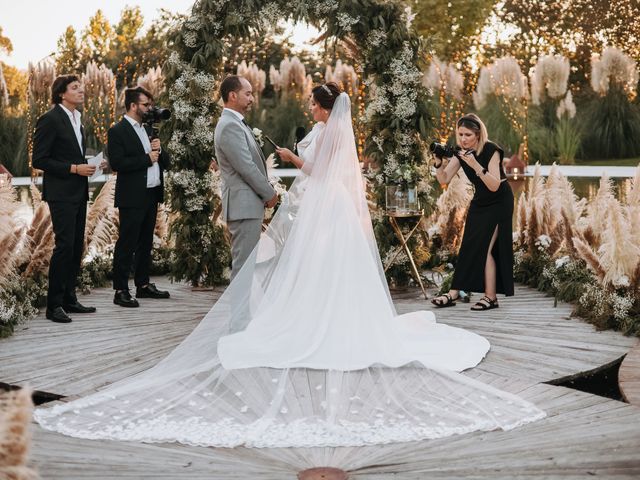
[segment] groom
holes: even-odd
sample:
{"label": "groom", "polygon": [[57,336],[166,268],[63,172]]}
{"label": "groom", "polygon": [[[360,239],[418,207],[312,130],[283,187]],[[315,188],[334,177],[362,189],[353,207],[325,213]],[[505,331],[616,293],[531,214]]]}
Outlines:
{"label": "groom", "polygon": [[244,117],[253,102],[252,86],[245,78],[230,74],[223,80],[220,87],[220,93],[224,104],[224,108],[215,130],[215,152],[222,178],[222,200],[223,218],[226,222],[231,235],[232,270],[231,281],[236,276],[259,241],[265,207],[272,208],[277,202],[278,196],[268,180],[264,155]]}

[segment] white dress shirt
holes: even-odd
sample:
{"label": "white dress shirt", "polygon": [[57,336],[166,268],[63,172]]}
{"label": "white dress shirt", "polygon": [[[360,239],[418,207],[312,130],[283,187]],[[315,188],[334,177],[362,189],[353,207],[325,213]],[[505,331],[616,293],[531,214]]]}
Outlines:
{"label": "white dress shirt", "polygon": [[[128,120],[136,132],[141,141],[145,151],[148,154],[151,150],[151,143],[148,135],[142,124],[125,114],[124,118]],[[147,176],[147,188],[152,188],[161,185],[160,178],[160,170],[158,162],[154,162],[152,166],[148,167]]]}
{"label": "white dress shirt", "polygon": [[69,117],[80,148],[80,151],[83,152],[81,126],[81,113],[75,108],[73,112],[68,109],[61,103],[59,104],[61,107]]}

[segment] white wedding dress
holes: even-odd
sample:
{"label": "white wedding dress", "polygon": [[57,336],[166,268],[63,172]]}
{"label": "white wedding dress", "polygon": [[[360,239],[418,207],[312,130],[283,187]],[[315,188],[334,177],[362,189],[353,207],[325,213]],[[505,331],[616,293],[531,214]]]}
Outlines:
{"label": "white wedding dress", "polygon": [[318,124],[298,146],[305,165],[250,258],[202,322],[169,356],[151,369],[84,398],[50,408],[36,410],[35,418],[44,427],[77,437],[158,442],[176,441],[193,445],[214,446],[285,447],[352,446],[435,438],[478,430],[509,429],[544,417],[544,412],[520,398],[456,373],[479,364],[490,348],[486,339],[468,331],[436,323],[433,313],[422,311],[397,316],[389,293],[373,233],[355,147],[349,97],[341,93],[326,125]]}

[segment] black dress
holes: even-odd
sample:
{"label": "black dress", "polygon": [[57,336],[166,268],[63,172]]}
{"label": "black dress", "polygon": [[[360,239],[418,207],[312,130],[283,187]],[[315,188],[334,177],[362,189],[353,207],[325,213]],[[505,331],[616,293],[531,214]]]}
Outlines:
{"label": "black dress", "polygon": [[507,181],[503,166],[504,151],[493,142],[487,142],[482,151],[476,158],[481,165],[487,169],[491,158],[497,150],[501,161],[499,166],[501,182],[500,186],[496,192],[490,191],[473,169],[464,162],[460,161],[463,170],[476,189],[468,211],[463,238],[459,251],[459,255],[452,282],[451,288],[468,292],[485,292],[484,272],[488,249],[494,232],[497,226],[498,232],[492,252],[496,265],[496,291],[507,296],[514,295],[513,268],[512,229],[512,220],[514,205],[513,193]]}

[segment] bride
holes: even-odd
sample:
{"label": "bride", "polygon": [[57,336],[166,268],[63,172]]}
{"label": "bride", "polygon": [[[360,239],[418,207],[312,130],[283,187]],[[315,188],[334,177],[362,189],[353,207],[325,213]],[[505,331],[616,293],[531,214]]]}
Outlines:
{"label": "bride", "polygon": [[523,399],[456,373],[479,364],[490,348],[487,340],[471,332],[437,323],[432,313],[424,311],[398,315],[393,306],[374,237],[355,146],[349,97],[331,83],[314,88],[310,104],[316,126],[298,146],[299,157],[284,148],[277,153],[300,168],[303,174],[296,179],[255,250],[210,312],[184,341],[155,367],[86,397],[48,409],[37,409],[35,418],[43,427],[77,437],[158,442],[174,441],[194,445],[226,447],[285,447],[354,446],[435,438],[478,430],[509,429],[544,417],[544,413]]}

